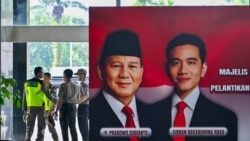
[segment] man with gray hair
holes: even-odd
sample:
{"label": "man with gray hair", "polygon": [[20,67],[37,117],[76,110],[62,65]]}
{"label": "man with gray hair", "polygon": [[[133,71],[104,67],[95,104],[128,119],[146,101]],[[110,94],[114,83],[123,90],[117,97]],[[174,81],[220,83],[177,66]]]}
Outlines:
{"label": "man with gray hair", "polygon": [[135,96],[136,92],[140,85],[142,80],[143,70],[142,59],[140,47],[139,40],[138,36],[134,33],[130,31],[126,30],[120,30],[112,33],[108,35],[105,41],[101,56],[100,61],[97,67],[97,71],[99,79],[103,82],[103,88],[95,98],[90,101],[90,140],[93,141],[138,141],[144,139],[137,136],[123,137],[105,137],[100,134],[101,129],[105,128],[136,128],[145,127],[147,124],[146,118],[147,116],[146,112],[147,106],[136,99]]}

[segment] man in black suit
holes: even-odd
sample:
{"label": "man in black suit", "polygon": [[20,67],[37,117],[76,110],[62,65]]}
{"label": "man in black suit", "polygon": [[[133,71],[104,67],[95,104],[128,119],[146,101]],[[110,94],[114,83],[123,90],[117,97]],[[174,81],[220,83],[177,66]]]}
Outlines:
{"label": "man in black suit", "polygon": [[103,84],[103,88],[99,93],[94,99],[90,100],[90,141],[138,141],[144,139],[139,137],[105,137],[100,134],[101,129],[106,128],[119,128],[128,127],[128,119],[127,114],[125,109],[130,109],[133,119],[133,127],[129,126],[132,128],[136,128],[145,127],[147,123],[146,115],[147,106],[135,99],[135,95],[138,88],[142,80],[143,71],[143,67],[142,63],[140,46],[138,36],[134,33],[130,31],[124,30],[120,30],[112,33],[108,35],[105,41],[101,56],[100,61],[97,67],[97,71],[99,79],[101,79]]}
{"label": "man in black suit", "polygon": [[[171,40],[167,46],[166,50],[167,62],[165,66],[166,71],[172,82],[174,86],[174,90],[172,95],[163,100],[152,105],[153,111],[154,121],[152,127],[152,140],[155,141],[202,141],[237,141],[237,118],[235,114],[231,111],[207,99],[200,91],[198,84],[201,78],[205,76],[207,69],[207,65],[205,61],[206,52],[204,42],[198,36],[186,33],[178,35]],[[220,132],[222,136],[203,136],[199,135],[195,136],[171,136],[169,131],[171,127],[181,127],[185,128],[190,127],[213,127],[211,128],[219,127],[226,128],[228,132]],[[178,107],[178,105],[184,105],[182,110]],[[215,132],[210,132],[211,135],[215,135]]]}

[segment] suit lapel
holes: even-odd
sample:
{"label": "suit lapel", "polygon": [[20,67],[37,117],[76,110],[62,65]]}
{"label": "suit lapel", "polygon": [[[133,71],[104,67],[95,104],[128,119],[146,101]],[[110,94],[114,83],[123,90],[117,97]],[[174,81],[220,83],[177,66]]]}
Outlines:
{"label": "suit lapel", "polygon": [[115,113],[110,106],[106,100],[102,93],[98,96],[100,96],[100,102],[101,104],[99,105],[102,105],[102,109],[104,109],[100,112],[102,112],[102,117],[104,118],[102,118],[104,125],[104,126],[109,127],[123,127],[123,126],[118,117],[117,117]]}
{"label": "suit lapel", "polygon": [[124,126],[122,124],[106,100],[102,92],[102,90],[90,103],[90,136],[91,140],[98,141],[131,141],[129,140],[131,139],[122,137],[123,138],[116,137],[118,138],[106,137],[104,138],[99,135],[100,129],[105,127],[108,128],[117,127],[119,128]]}
{"label": "suit lapel", "polygon": [[207,104],[206,105],[207,102],[203,95],[200,93],[199,97],[195,106],[194,112],[191,120],[190,126],[202,126],[200,125],[204,126],[204,121],[208,115],[207,114],[206,106]]}
{"label": "suit lapel", "polygon": [[169,129],[171,128],[171,112],[172,96],[167,97],[169,98],[163,100],[159,102],[158,102],[151,107],[154,108],[150,111],[152,111],[152,114],[150,114],[152,121],[151,119],[152,127],[152,140],[155,141],[163,141],[172,140],[172,138],[169,133]]}
{"label": "suit lapel", "polygon": [[[207,124],[206,120],[208,116],[209,116],[207,112],[208,112],[206,107],[207,105],[207,101],[204,96],[200,93],[199,97],[195,106],[194,112],[191,120],[190,127],[209,126],[208,125],[210,124]],[[198,141],[202,140],[204,141],[211,140],[203,137],[188,137],[187,136],[186,141]]]}

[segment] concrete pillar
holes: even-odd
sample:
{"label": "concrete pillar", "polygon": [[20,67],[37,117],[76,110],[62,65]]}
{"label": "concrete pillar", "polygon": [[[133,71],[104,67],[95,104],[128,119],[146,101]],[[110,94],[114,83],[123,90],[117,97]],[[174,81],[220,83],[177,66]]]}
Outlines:
{"label": "concrete pillar", "polygon": [[[27,62],[27,43],[14,43],[13,46],[13,77],[15,78],[18,85],[18,87],[13,91],[20,90],[22,93],[23,91],[23,85],[25,81],[27,78],[27,66],[26,68]],[[13,108],[13,130],[14,140],[18,141],[20,140],[24,140],[25,134],[25,130],[26,126],[24,122],[22,120],[23,113],[21,109],[14,107]]]}
{"label": "concrete pillar", "polygon": [[[13,43],[13,77],[16,81],[18,85],[18,86],[14,91],[20,90],[22,94],[23,90],[23,85],[25,81],[27,78],[27,43]],[[16,25],[27,25],[27,9],[28,11],[27,4],[27,0],[13,0],[13,24]],[[22,119],[23,113],[21,109],[14,107],[13,108],[13,130],[14,140],[18,141],[20,140],[24,140],[25,134],[25,130],[26,126]]]}

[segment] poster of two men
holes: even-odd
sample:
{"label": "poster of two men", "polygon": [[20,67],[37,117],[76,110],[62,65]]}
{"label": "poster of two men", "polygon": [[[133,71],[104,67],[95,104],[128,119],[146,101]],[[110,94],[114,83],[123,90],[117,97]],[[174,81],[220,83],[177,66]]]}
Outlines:
{"label": "poster of two men", "polygon": [[[247,141],[249,137],[249,112],[246,107],[249,107],[249,86],[250,82],[249,75],[250,64],[246,61],[249,59],[250,32],[248,28],[249,23],[249,7],[169,7],[133,8],[90,8],[90,30],[89,34],[90,48],[90,131],[90,140],[110,141],[115,140],[155,140],[159,141],[163,140],[210,141]],[[130,129],[148,127],[150,136],[111,137],[103,135],[102,131],[108,128],[118,129],[126,127]],[[172,134],[185,134],[177,137]],[[132,113],[129,117],[128,113]]]}

